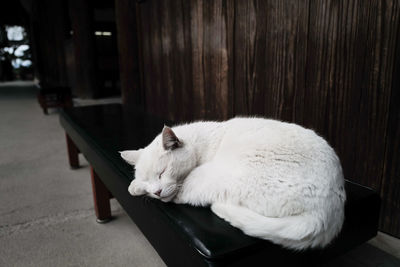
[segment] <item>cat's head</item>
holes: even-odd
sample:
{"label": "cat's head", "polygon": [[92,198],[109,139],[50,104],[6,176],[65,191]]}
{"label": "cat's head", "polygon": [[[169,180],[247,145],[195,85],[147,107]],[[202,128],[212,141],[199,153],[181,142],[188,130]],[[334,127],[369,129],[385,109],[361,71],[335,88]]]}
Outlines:
{"label": "cat's head", "polygon": [[147,147],[138,150],[124,151],[120,152],[123,159],[130,164],[135,166],[135,178],[131,183],[128,190],[132,196],[145,195],[159,199],[166,202],[172,200],[177,193],[183,180],[196,165],[196,158],[194,152],[189,143],[177,137],[171,128],[164,126],[162,133],[155,138]]}

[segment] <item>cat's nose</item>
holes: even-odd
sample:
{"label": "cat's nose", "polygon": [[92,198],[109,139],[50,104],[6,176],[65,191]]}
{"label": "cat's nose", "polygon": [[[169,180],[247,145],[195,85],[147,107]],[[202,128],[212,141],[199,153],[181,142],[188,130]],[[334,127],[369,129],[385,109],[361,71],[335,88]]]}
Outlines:
{"label": "cat's nose", "polygon": [[160,195],[162,191],[161,189],[157,191],[154,193],[154,194],[160,197]]}

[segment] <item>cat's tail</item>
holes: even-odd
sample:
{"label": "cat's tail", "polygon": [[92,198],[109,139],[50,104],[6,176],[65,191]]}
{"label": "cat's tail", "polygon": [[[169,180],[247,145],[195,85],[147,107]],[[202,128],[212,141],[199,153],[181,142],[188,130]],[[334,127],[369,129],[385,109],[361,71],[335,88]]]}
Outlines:
{"label": "cat's tail", "polygon": [[314,247],[325,247],[337,235],[341,228],[342,224],[339,217],[339,225],[333,227],[329,227],[319,218],[314,215],[305,213],[300,215],[279,218],[273,217],[266,217],[252,211],[244,207],[220,203],[216,203],[211,206],[212,211],[219,216],[248,235],[264,239],[291,249],[301,250]]}

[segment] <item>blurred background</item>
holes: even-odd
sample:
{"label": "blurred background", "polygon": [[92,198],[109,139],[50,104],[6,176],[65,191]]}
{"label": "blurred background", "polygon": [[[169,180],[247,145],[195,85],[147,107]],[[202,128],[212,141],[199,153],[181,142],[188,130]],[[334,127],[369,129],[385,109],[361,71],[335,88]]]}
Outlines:
{"label": "blurred background", "polygon": [[[58,0],[16,0],[2,2],[0,10],[0,82],[25,81],[36,91],[42,110],[47,113],[46,102],[51,107],[74,105],[87,102],[96,103],[110,99],[128,106],[137,106],[143,110],[177,122],[205,119],[210,120],[222,120],[241,115],[258,115],[296,123],[314,130],[329,141],[340,157],[346,178],[376,190],[382,198],[379,231],[400,239],[400,24],[400,4],[398,0],[369,1],[306,0],[302,1],[250,1],[230,0],[208,1]],[[14,85],[1,86],[4,101],[15,92]],[[18,107],[18,100],[11,108]]]}

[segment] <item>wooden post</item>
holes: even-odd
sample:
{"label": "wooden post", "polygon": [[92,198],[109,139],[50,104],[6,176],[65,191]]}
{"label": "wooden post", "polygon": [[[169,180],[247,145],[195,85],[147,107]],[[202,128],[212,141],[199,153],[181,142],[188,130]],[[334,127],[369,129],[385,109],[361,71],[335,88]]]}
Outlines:
{"label": "wooden post", "polygon": [[71,139],[68,134],[66,134],[66,138],[68,155],[69,163],[71,168],[74,169],[79,168],[79,150]]}
{"label": "wooden post", "polygon": [[68,0],[69,7],[69,11],[73,35],[73,39],[75,59],[75,74],[76,84],[75,93],[82,98],[95,98],[97,93],[96,74],[96,68],[95,41],[93,25],[93,9],[90,4],[90,1],[86,0]]}
{"label": "wooden post", "polygon": [[136,1],[126,0],[115,0],[115,7],[118,45],[119,59],[119,63],[121,86],[122,100],[124,105],[134,105],[144,108],[144,93],[143,89],[140,85],[140,63],[138,49],[139,51],[138,40],[138,31],[136,20]]}
{"label": "wooden post", "polygon": [[65,33],[68,28],[66,21],[67,12],[65,10],[67,6],[65,0],[55,1],[47,0],[41,1],[20,1],[30,17],[30,26],[28,30],[34,63],[35,75],[40,81],[41,85],[60,86],[67,86],[68,84],[66,69],[66,64],[64,43],[67,37]]}
{"label": "wooden post", "polygon": [[94,206],[98,223],[106,223],[110,221],[112,217],[111,218],[111,214],[110,201],[109,201],[111,193],[108,190],[95,171],[91,165],[90,169],[91,173],[91,178],[93,194],[94,202]]}

